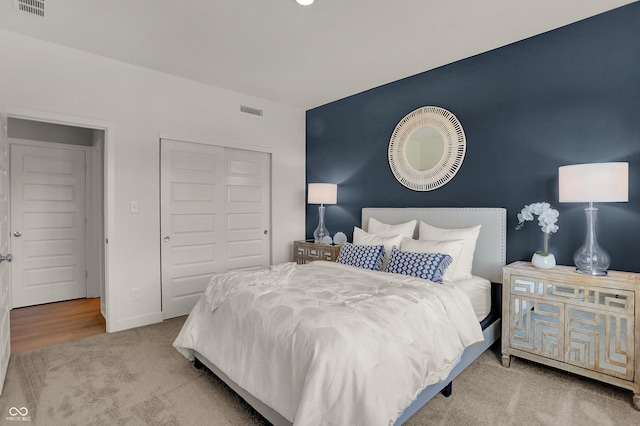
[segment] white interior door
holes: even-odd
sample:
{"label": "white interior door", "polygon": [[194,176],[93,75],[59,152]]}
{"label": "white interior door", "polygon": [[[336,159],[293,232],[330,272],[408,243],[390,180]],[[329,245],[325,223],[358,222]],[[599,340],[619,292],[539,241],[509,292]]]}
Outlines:
{"label": "white interior door", "polygon": [[[4,383],[10,355],[10,289],[11,281],[10,268],[7,261],[0,261],[0,393],[1,395]],[[8,255],[9,243],[9,223],[8,218],[9,214],[8,193],[9,162],[8,153],[8,145],[6,131],[6,123],[5,118],[0,116],[0,231],[0,259],[4,259]]]}
{"label": "white interior door", "polygon": [[270,227],[270,154],[259,152],[225,148],[227,196],[227,270],[248,269],[255,269],[270,266],[270,239],[268,235]]}
{"label": "white interior door", "polygon": [[233,269],[244,269],[255,268],[270,265],[270,238],[268,234],[270,221],[270,154],[237,150],[216,146],[161,139],[161,225],[162,303],[163,317],[168,318],[188,314],[204,291],[213,275]]}
{"label": "white interior door", "polygon": [[188,314],[205,288],[212,274],[226,270],[224,248],[220,242],[225,240],[224,211],[224,149],[220,147],[162,139],[161,144],[161,227],[162,303],[163,317],[168,318]]}
{"label": "white interior door", "polygon": [[11,150],[11,218],[13,259],[12,272],[12,296],[13,308],[85,297],[87,292],[87,276],[85,252],[86,215],[85,190],[85,152],[81,151],[12,144]]}

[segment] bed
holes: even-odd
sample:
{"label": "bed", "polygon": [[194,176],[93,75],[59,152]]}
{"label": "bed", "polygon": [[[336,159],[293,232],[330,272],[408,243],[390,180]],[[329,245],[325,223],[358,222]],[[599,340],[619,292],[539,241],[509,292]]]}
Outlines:
{"label": "bed", "polygon": [[[451,393],[452,380],[500,337],[499,285],[505,260],[506,210],[497,208],[366,208],[362,210],[362,232],[367,233],[371,218],[390,226],[413,220],[442,228],[462,228],[480,225],[472,266],[473,276],[489,283],[485,296],[490,299],[488,315],[481,313],[464,294],[464,289],[451,285],[443,285],[387,272],[357,271],[352,266],[319,262],[310,266],[278,265],[265,272],[249,272],[245,275],[221,274],[194,308],[174,344],[185,357],[207,367],[274,425],[309,424],[373,424],[373,419],[384,424],[402,424],[438,392]],[[293,328],[296,333],[281,330],[289,321],[289,307],[300,300],[310,304],[300,307],[298,311],[334,310],[329,324],[315,324],[311,329],[299,321]],[[439,327],[413,327],[418,330],[404,330],[404,324],[416,323],[414,308],[426,312],[425,305],[434,317],[429,319]],[[372,311],[381,322],[391,324],[391,335],[376,331]],[[341,328],[341,318],[350,324],[365,324],[357,333]],[[408,341],[411,346],[398,352],[396,341]],[[353,348],[361,345],[378,345],[361,353]],[[247,324],[252,324],[246,337],[237,331]],[[267,315],[260,317],[261,304],[265,302],[269,310]],[[457,336],[452,343],[444,342],[443,334]],[[327,321],[327,315],[317,315],[313,321]],[[366,287],[376,289],[370,295],[361,290]],[[238,370],[251,371],[249,380]],[[379,299],[386,301],[382,308],[374,304]],[[280,305],[283,299],[289,300],[286,310]],[[336,344],[334,339],[335,329],[341,337]],[[331,276],[331,281],[320,281],[321,276]],[[281,340],[284,334],[296,342]],[[331,305],[324,297],[339,301]],[[324,284],[310,287],[309,282]],[[348,289],[343,284],[344,280],[350,282]],[[466,323],[455,318],[467,318]],[[415,356],[424,352],[430,356]],[[414,237],[419,236],[417,225]]]}

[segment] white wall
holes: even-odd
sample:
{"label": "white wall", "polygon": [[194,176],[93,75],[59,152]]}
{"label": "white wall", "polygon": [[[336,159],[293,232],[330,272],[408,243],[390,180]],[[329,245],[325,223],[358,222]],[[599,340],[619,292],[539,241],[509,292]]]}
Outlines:
{"label": "white wall", "polygon": [[[110,223],[109,236],[108,295],[110,332],[156,322],[162,319],[160,294],[159,135],[187,140],[206,141],[216,144],[241,148],[257,147],[272,154],[272,261],[278,263],[291,260],[292,240],[304,238],[305,132],[305,111],[234,92],[209,86],[34,39],[0,29],[0,112],[7,113],[16,110],[38,111],[112,123],[112,132],[107,137],[107,161],[113,160],[113,177],[107,176],[113,186],[114,200],[110,210],[113,216],[105,219]],[[264,117],[260,118],[238,112],[241,104],[264,109]],[[139,202],[139,214],[129,214],[129,203],[134,200]],[[140,288],[140,301],[132,302],[131,291],[133,287]],[[219,66],[225,66],[222,57]]]}
{"label": "white wall", "polygon": [[75,145],[88,146],[93,146],[93,136],[94,130],[85,128],[68,126],[42,122],[9,118],[8,123],[8,136],[11,138]]}

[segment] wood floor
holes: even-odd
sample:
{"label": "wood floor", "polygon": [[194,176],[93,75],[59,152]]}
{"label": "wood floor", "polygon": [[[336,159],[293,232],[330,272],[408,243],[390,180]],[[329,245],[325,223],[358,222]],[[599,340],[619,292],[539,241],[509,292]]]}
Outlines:
{"label": "wood floor", "polygon": [[106,329],[105,320],[100,312],[100,298],[86,298],[21,308],[10,310],[11,353],[34,349],[104,333]]}

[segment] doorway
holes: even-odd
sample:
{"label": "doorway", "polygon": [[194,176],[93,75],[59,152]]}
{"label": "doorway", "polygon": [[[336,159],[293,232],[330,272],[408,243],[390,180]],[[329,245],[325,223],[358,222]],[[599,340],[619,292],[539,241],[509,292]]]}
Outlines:
{"label": "doorway", "polygon": [[10,235],[13,258],[12,267],[12,308],[38,305],[87,298],[99,298],[99,313],[106,318],[104,244],[104,170],[103,166],[105,130],[9,117],[8,122],[8,138],[11,162],[11,202]]}
{"label": "doorway", "polygon": [[106,322],[100,311],[100,298],[86,298],[13,309],[10,313],[11,347],[11,354],[40,348],[105,333],[106,327]]}

